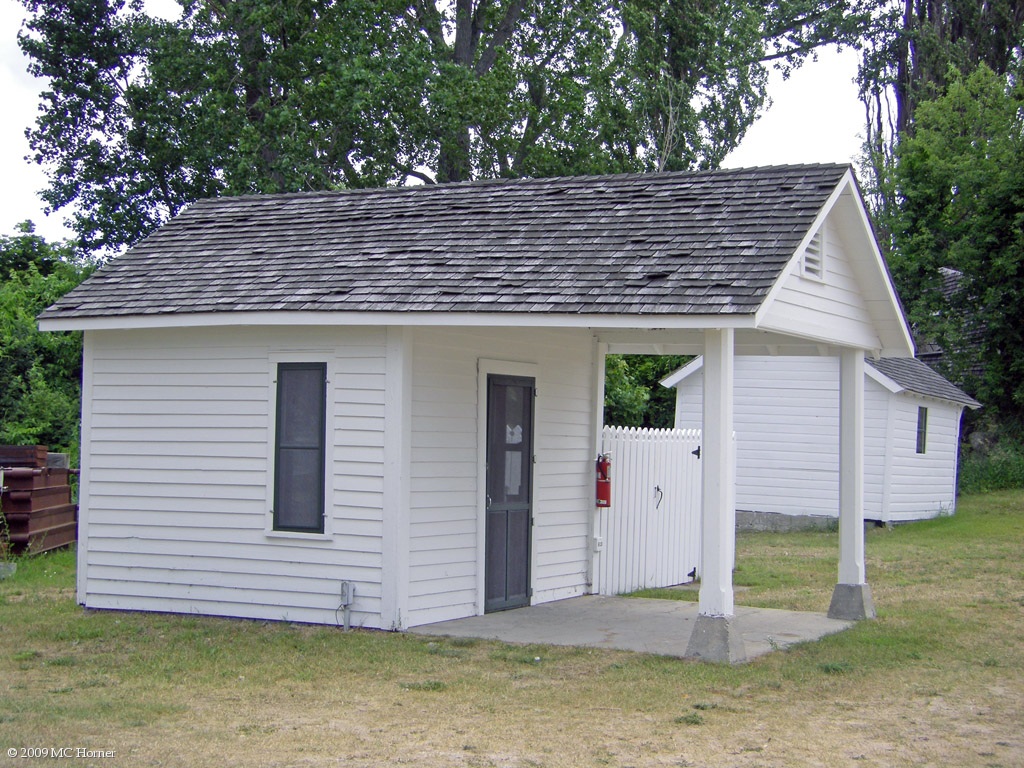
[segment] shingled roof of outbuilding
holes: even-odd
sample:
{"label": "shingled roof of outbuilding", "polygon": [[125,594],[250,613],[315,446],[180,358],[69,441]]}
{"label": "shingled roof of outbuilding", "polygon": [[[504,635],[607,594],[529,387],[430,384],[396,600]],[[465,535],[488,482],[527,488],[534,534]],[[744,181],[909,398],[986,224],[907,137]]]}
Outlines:
{"label": "shingled roof of outbuilding", "polygon": [[850,169],[848,165],[806,165],[704,172],[528,179],[414,187],[222,198],[199,201],[110,263],[42,314],[41,319],[191,313],[265,311],[573,313],[606,315],[745,314],[756,312],[834,190]]}
{"label": "shingled roof of outbuilding", "polygon": [[883,358],[875,359],[869,358],[865,361],[876,370],[907,391],[925,396],[954,402],[973,408],[981,407],[981,403],[968,395],[920,360],[913,358]]}

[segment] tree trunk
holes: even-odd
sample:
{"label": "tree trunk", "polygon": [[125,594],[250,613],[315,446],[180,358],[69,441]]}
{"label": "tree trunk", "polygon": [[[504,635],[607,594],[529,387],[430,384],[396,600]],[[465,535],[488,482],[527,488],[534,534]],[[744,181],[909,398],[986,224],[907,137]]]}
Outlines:
{"label": "tree trunk", "polygon": [[[501,18],[479,56],[484,14],[491,5],[491,0],[478,0],[475,10],[473,0],[456,0],[455,38],[449,54],[450,60],[467,70],[477,79],[487,74],[493,66],[500,48],[508,42],[517,27],[525,6],[525,0],[511,0]],[[437,173],[437,180],[442,183],[472,180],[473,176],[471,128],[473,123],[470,115],[458,115],[455,121],[448,123],[449,127],[441,131]],[[433,41],[439,40],[439,35],[427,32]],[[421,22],[429,13],[420,13]]]}
{"label": "tree trunk", "polygon": [[472,175],[470,130],[468,126],[459,126],[450,131],[448,135],[443,137],[439,153],[437,176],[438,182],[443,183],[466,181],[471,180]]}
{"label": "tree trunk", "polygon": [[265,131],[264,124],[266,117],[265,106],[272,97],[270,83],[260,71],[268,55],[263,40],[263,30],[246,19],[246,6],[242,4],[226,3],[217,5],[228,28],[237,35],[241,52],[240,61],[242,80],[244,84],[245,114],[248,122],[255,126],[261,139],[258,155],[260,162],[260,177],[271,182],[273,189],[260,189],[264,192],[287,192],[285,177],[280,168],[280,152],[278,147],[272,144]]}

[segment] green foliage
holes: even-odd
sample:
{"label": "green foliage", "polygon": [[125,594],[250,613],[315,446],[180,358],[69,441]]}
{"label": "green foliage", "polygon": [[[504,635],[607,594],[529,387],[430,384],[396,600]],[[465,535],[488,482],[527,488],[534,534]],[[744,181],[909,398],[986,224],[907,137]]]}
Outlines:
{"label": "green foliage", "polygon": [[605,375],[604,424],[619,426],[640,426],[650,397],[648,388],[636,381],[624,357],[619,355],[610,355],[606,356]]}
{"label": "green foliage", "polygon": [[[1022,198],[1021,80],[1024,57],[1024,3],[1018,0],[988,2],[911,0],[889,3],[879,18],[878,32],[866,44],[859,79],[868,119],[862,177],[884,250],[891,251],[890,266],[919,343],[938,344],[947,356],[943,372],[985,403],[987,419],[1012,432],[1024,428],[1024,369],[1021,351],[1022,229]],[[943,280],[952,285],[955,296],[943,296]],[[960,276],[939,269],[956,269]]]}
{"label": "green foliage", "polygon": [[687,362],[689,358],[676,355],[607,355],[606,360],[604,423],[608,425],[659,428],[670,428],[674,426],[675,403],[675,390],[662,387],[660,381]]}
{"label": "green foliage", "polygon": [[0,280],[6,281],[15,273],[27,270],[33,264],[42,276],[50,275],[56,263],[63,261],[72,262],[76,259],[75,250],[71,243],[48,244],[41,236],[35,234],[34,224],[29,220],[15,226],[16,235],[0,235]]}
{"label": "green foliage", "polygon": [[75,260],[72,246],[66,243],[52,246],[31,233],[31,225],[23,225],[18,236],[0,238],[0,262],[10,270],[0,286],[0,443],[19,444],[45,444],[51,448],[77,456],[79,427],[82,342],[80,333],[42,333],[37,328],[36,315],[82,281],[92,268]]}
{"label": "green foliage", "polygon": [[[891,271],[919,339],[935,341],[947,352],[947,374],[1006,421],[1024,421],[1024,82],[1018,77],[1010,81],[982,65],[967,77],[952,72],[945,96],[918,106],[915,133],[901,142],[891,174],[901,205],[888,219],[895,249],[890,259]],[[959,273],[954,290],[943,292],[943,267]]]}
{"label": "green foliage", "polygon": [[961,494],[973,494],[1024,488],[1024,445],[1007,440],[1003,440],[993,449],[984,453],[970,452],[961,458],[958,480],[958,489]]}
{"label": "green foliage", "polygon": [[431,181],[713,167],[737,144],[765,101],[766,66],[793,68],[821,44],[855,42],[865,33],[878,0],[791,0],[763,3],[734,0],[710,5],[699,0],[459,0],[455,2],[330,0],[183,0],[183,17],[171,23],[151,18],[124,0],[21,0],[31,15],[19,39],[34,75],[49,79],[31,142],[35,160],[49,169],[50,184],[43,197],[55,210],[74,205],[74,225],[86,248],[116,250],[141,238],[193,200],[216,195],[400,184],[414,178]]}

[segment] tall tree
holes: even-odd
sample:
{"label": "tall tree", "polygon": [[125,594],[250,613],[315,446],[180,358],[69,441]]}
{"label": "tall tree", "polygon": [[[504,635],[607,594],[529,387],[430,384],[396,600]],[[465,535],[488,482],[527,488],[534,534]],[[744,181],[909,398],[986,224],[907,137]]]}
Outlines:
{"label": "tall tree", "polygon": [[[901,140],[891,172],[892,184],[901,205],[891,219],[895,249],[889,261],[915,330],[921,338],[937,341],[946,352],[947,372],[1003,419],[1024,426],[1024,66],[1019,65],[1010,77],[999,75],[983,64],[966,77],[950,70],[944,96],[917,105],[914,134]],[[944,275],[954,277],[947,289],[943,284]]]}
{"label": "tall tree", "polygon": [[82,345],[81,333],[41,333],[36,326],[36,315],[79,283],[91,270],[92,266],[76,257],[74,247],[68,243],[48,243],[33,232],[32,224],[25,222],[12,236],[0,236],[0,399],[0,443],[44,444],[77,457],[79,424]]}
{"label": "tall tree", "polygon": [[1004,75],[1024,57],[1024,0],[889,0],[881,9],[877,20],[876,33],[865,41],[859,79],[861,96],[866,112],[866,159],[864,173],[874,206],[883,220],[898,204],[891,186],[886,184],[887,168],[893,164],[893,154],[901,136],[914,134],[915,114],[919,104],[944,94],[950,71],[968,73],[983,63],[998,74]]}
{"label": "tall tree", "polygon": [[123,0],[22,0],[32,15],[19,39],[35,74],[48,79],[40,117],[29,135],[35,160],[50,169],[50,185],[43,197],[53,209],[74,206],[74,226],[88,248],[117,249],[134,242],[191,201],[213,195],[406,183],[410,178],[443,182],[482,178],[714,167],[739,141],[763,104],[766,66],[795,67],[819,45],[859,41],[881,0],[455,0],[183,0],[183,15],[177,22],[156,21]]}

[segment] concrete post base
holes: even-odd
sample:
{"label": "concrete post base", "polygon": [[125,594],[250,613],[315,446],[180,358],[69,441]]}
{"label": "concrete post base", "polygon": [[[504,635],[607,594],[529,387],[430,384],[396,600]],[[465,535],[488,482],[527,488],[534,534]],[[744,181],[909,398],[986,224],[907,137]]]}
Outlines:
{"label": "concrete post base", "polygon": [[684,656],[704,661],[735,664],[746,661],[745,647],[741,636],[729,617],[720,616],[698,615]]}
{"label": "concrete post base", "polygon": [[829,619],[855,620],[872,619],[876,617],[870,586],[866,584],[837,584],[834,590],[828,614]]}

